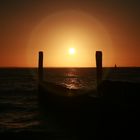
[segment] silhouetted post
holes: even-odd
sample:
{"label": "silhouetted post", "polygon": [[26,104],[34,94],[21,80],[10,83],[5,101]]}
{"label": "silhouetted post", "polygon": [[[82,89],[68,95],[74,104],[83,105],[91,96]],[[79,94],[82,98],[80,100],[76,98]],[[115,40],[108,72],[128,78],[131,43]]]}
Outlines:
{"label": "silhouetted post", "polygon": [[114,66],[115,70],[117,69],[117,65],[115,63],[115,68]]}
{"label": "silhouetted post", "polygon": [[38,75],[39,81],[42,81],[43,79],[43,52],[41,50],[39,53],[38,67]]}
{"label": "silhouetted post", "polygon": [[96,70],[97,84],[97,91],[102,80],[102,51],[96,51]]}

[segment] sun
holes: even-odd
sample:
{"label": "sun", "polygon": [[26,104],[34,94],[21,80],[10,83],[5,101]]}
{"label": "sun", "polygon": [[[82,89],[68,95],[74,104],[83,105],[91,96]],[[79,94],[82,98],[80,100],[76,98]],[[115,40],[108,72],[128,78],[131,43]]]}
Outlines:
{"label": "sun", "polygon": [[74,55],[75,53],[75,48],[69,48],[69,53],[70,55]]}

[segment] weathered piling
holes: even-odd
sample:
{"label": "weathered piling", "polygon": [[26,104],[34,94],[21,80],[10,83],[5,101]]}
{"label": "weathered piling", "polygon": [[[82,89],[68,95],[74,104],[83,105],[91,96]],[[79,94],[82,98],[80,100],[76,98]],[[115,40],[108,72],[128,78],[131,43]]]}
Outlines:
{"label": "weathered piling", "polygon": [[43,80],[43,52],[41,50],[39,53],[38,67],[38,80],[41,81]]}
{"label": "weathered piling", "polygon": [[101,85],[102,77],[102,51],[96,51],[96,71],[97,85],[97,90],[98,90],[100,83]]}

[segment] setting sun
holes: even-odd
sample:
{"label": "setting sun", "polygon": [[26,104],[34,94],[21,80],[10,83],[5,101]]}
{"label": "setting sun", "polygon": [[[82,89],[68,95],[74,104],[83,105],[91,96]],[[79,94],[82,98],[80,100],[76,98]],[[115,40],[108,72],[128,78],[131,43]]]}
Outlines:
{"label": "setting sun", "polygon": [[69,48],[69,53],[70,55],[74,55],[75,53],[75,48]]}
{"label": "setting sun", "polygon": [[[44,65],[48,67],[91,67],[96,65],[95,61],[93,58],[93,54],[94,54],[96,50],[102,50],[104,53],[104,64],[107,65],[111,65],[113,60],[113,50],[110,37],[108,33],[102,24],[95,18],[89,14],[85,13],[86,12],[66,10],[61,12],[55,13],[42,19],[39,23],[34,29],[29,42],[27,49],[27,59],[28,65],[36,65],[36,60],[32,60],[37,57],[35,53],[34,54],[32,58],[31,55],[32,54],[34,49],[34,52],[38,52],[40,50],[42,50],[47,58],[48,59],[45,59]],[[109,58],[112,61],[108,61]]]}

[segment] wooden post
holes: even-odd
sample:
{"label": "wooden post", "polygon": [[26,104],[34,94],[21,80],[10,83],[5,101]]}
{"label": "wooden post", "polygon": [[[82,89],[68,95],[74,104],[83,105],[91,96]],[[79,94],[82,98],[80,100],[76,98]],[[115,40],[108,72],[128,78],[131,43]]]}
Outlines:
{"label": "wooden post", "polygon": [[43,79],[43,52],[41,50],[39,53],[38,67],[38,77],[39,81],[42,81]]}
{"label": "wooden post", "polygon": [[97,84],[97,91],[98,89],[98,88],[102,80],[102,51],[96,51],[96,70]]}

